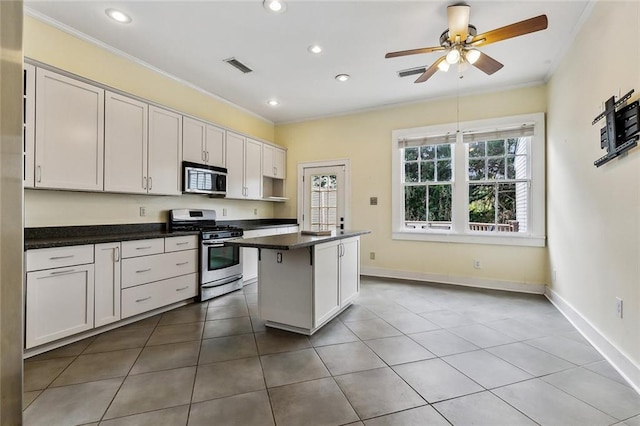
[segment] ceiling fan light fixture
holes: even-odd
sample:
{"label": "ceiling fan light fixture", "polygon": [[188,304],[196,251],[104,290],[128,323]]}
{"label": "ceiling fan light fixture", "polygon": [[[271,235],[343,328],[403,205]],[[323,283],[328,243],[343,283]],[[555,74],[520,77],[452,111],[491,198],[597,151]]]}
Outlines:
{"label": "ceiling fan light fixture", "polygon": [[263,2],[263,6],[267,11],[271,13],[278,14],[285,12],[286,8],[286,3],[282,0],[264,0]]}
{"label": "ceiling fan light fixture", "polygon": [[461,56],[459,50],[455,48],[449,51],[446,56],[446,62],[451,65],[459,62]]}
{"label": "ceiling fan light fixture", "polygon": [[450,66],[450,64],[445,60],[443,61],[441,61],[438,65],[438,69],[443,72],[447,72],[449,70]]}
{"label": "ceiling fan light fixture", "polygon": [[474,49],[470,49],[465,52],[465,58],[467,62],[473,65],[479,58],[481,54],[480,50]]}

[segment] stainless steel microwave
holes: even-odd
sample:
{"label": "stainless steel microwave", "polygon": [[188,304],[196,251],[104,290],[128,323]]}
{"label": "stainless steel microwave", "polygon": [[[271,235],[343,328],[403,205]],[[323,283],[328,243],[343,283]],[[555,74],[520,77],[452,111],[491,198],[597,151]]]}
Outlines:
{"label": "stainless steel microwave", "polygon": [[183,193],[189,193],[206,194],[208,195],[222,197],[226,195],[227,183],[227,169],[219,167],[211,166],[188,162],[183,162]]}

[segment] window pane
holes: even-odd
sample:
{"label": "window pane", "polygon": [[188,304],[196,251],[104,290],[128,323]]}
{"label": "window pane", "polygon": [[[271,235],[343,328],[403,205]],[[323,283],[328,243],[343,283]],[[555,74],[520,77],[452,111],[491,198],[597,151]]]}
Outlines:
{"label": "window pane", "polygon": [[515,154],[517,151],[518,143],[518,139],[517,139],[512,138],[507,140],[507,150],[508,154]]}
{"label": "window pane", "polygon": [[444,144],[440,145],[437,145],[437,155],[439,159],[450,158],[451,158],[451,145],[449,144]]}
{"label": "window pane", "polygon": [[505,179],[505,158],[489,158],[487,161],[487,179]]}
{"label": "window pane", "polygon": [[424,146],[420,147],[420,153],[421,159],[425,160],[430,159],[435,159],[436,146],[432,145],[427,145],[429,146]]}
{"label": "window pane", "polygon": [[480,157],[484,157],[485,155],[485,142],[472,142],[468,144],[469,157],[471,158]]}
{"label": "window pane", "polygon": [[495,198],[496,184],[471,184],[469,187],[469,225],[471,230],[484,231],[491,231],[493,227],[482,224],[495,224]]}
{"label": "window pane", "polygon": [[418,182],[418,163],[413,162],[415,163],[405,163],[405,182]]}
{"label": "window pane", "polygon": [[470,180],[484,180],[486,176],[485,173],[485,159],[480,159],[478,160],[469,160],[469,164],[468,175]]}
{"label": "window pane", "polygon": [[451,171],[451,160],[445,160],[441,161],[437,161],[437,180],[440,181],[450,181],[451,179],[452,172]]}
{"label": "window pane", "polygon": [[[515,209],[516,207],[516,203],[515,199],[516,197],[515,184],[511,183],[506,184],[498,184],[498,213],[497,220],[498,224],[508,224],[508,222],[515,219],[516,215]],[[507,231],[508,228],[499,226],[497,231]]]}
{"label": "window pane", "polygon": [[418,158],[418,148],[416,147],[414,148],[406,148],[404,149],[405,157],[405,161],[410,161],[419,159]]}
{"label": "window pane", "polygon": [[405,222],[412,221],[426,222],[426,186],[405,186]]}
{"label": "window pane", "polygon": [[450,225],[452,218],[451,212],[452,210],[452,196],[451,185],[429,185],[429,222],[450,222],[445,225]]}
{"label": "window pane", "polygon": [[516,177],[515,164],[515,157],[507,157],[506,160],[507,169],[506,170],[506,175],[507,179],[515,179]]}
{"label": "window pane", "polygon": [[501,156],[505,155],[505,141],[503,140],[499,140],[495,141],[488,141],[487,144],[487,156]]}
{"label": "window pane", "polygon": [[424,161],[422,162],[421,163],[421,177],[420,175],[421,182],[433,181],[435,177],[435,163],[431,161]]}
{"label": "window pane", "polygon": [[514,160],[515,176],[518,179],[524,179],[529,178],[527,163],[527,157],[523,155],[517,155]]}
{"label": "window pane", "polygon": [[530,195],[529,192],[529,186],[528,182],[520,182],[515,184],[515,217],[513,218],[515,221],[513,228],[513,232],[527,232],[528,228],[528,204]]}

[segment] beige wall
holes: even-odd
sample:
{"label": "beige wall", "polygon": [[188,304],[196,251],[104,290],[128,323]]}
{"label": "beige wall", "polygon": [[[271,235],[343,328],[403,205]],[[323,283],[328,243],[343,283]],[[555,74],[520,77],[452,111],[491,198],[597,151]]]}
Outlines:
{"label": "beige wall", "polygon": [[[209,96],[133,62],[25,15],[24,24],[24,52],[25,56],[177,110],[261,139],[274,141],[274,124],[213,97]],[[212,199],[202,196],[187,195],[178,197],[109,194],[38,190],[25,190],[25,227],[120,223],[153,222],[166,221],[166,210],[173,208],[216,208],[220,217],[222,208],[227,208],[227,219],[247,219],[273,216],[273,205],[269,202],[254,202]],[[140,218],[139,209],[142,205],[147,208],[147,215]]]}
{"label": "beige wall", "polygon": [[[391,134],[392,130],[452,122],[456,120],[457,101],[453,98],[383,109],[338,117],[285,125],[276,126],[276,141],[287,148],[287,194],[291,199],[284,205],[276,207],[276,214],[281,217],[296,217],[296,184],[297,164],[301,162],[347,158],[351,160],[351,227],[355,229],[370,229],[372,233],[362,238],[362,267],[382,270],[435,276],[441,281],[470,283],[474,280],[486,283],[501,281],[519,284],[545,284],[547,279],[546,249],[542,248],[405,241],[391,240]],[[465,121],[546,111],[546,87],[540,86],[460,98],[460,121]],[[480,259],[483,266],[480,270],[473,269],[473,259]],[[378,206],[369,206],[370,196],[378,196]],[[369,254],[376,251],[376,261],[369,260]],[[429,90],[424,86],[416,86],[416,90]]]}
{"label": "beige wall", "polygon": [[[550,271],[556,270],[556,279],[551,288],[640,368],[640,148],[635,148],[623,157],[597,168],[592,163],[606,152],[600,149],[599,132],[605,121],[591,125],[603,102],[609,97],[635,89],[632,100],[640,98],[640,2],[599,2],[549,83],[548,135],[548,224]],[[623,298],[624,304],[624,319],[615,316],[615,297]]]}

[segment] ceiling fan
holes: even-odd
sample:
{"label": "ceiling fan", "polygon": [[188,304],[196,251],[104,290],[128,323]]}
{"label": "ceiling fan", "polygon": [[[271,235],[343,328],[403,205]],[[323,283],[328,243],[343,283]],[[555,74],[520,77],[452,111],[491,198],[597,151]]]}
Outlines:
{"label": "ceiling fan", "polygon": [[439,70],[446,72],[451,65],[465,62],[474,66],[489,75],[494,73],[502,68],[503,64],[477,49],[478,47],[546,29],[548,25],[547,15],[542,15],[518,22],[483,33],[478,35],[475,26],[469,24],[470,6],[463,4],[456,4],[447,7],[448,27],[440,36],[440,46],[421,48],[387,53],[384,58],[390,58],[439,51],[447,51],[445,55],[439,58],[420,75],[415,83],[425,82]]}

